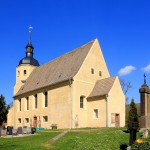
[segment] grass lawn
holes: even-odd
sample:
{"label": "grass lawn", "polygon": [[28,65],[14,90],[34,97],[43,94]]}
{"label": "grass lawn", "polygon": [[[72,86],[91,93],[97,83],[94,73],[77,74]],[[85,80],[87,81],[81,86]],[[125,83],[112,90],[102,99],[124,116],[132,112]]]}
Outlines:
{"label": "grass lawn", "polygon": [[[51,150],[120,150],[120,145],[123,144],[127,144],[128,146],[129,140],[129,134],[125,133],[121,131],[121,128],[118,129],[114,128],[99,128],[101,129],[91,130],[87,130],[87,132],[70,132],[68,133],[63,137],[54,143],[52,145]],[[139,135],[141,134],[137,134],[137,138],[139,138]]]}
{"label": "grass lawn", "polygon": [[37,135],[28,136],[24,137],[4,138],[0,138],[0,150],[46,150],[51,148],[49,148],[50,146],[48,148],[46,142],[57,135],[61,133],[59,132],[40,132],[38,133],[37,134]]}
{"label": "grass lawn", "polygon": [[[122,132],[122,128],[99,128],[97,129],[84,129],[84,131],[80,129],[78,132],[78,130],[69,132],[62,137],[58,140],[51,144],[46,144],[46,142],[57,135],[62,132],[58,132],[40,131],[37,135],[25,137],[9,138],[0,138],[0,150],[50,150],[120,150],[120,145],[123,144],[127,144],[128,146],[129,140],[129,134]],[[141,133],[137,133],[137,139],[140,137]],[[147,140],[150,141],[150,138]]]}

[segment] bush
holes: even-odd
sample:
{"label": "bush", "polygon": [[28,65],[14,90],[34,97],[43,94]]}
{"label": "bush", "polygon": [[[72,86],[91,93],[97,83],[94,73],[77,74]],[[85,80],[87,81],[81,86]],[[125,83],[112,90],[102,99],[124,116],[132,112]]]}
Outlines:
{"label": "bush", "polygon": [[136,143],[131,146],[131,150],[150,150],[150,143],[148,142],[144,142],[142,143]]}

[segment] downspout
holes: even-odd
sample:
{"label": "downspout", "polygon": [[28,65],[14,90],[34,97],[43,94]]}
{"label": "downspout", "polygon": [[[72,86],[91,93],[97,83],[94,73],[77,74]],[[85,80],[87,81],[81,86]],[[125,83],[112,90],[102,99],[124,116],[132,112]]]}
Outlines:
{"label": "downspout", "polygon": [[16,123],[15,122],[16,118],[15,115],[16,117],[15,108],[15,98],[13,102],[14,108],[14,128],[16,128]]}
{"label": "downspout", "polygon": [[108,127],[108,94],[104,95],[107,97],[105,97],[106,103],[106,127]]}
{"label": "downspout", "polygon": [[72,127],[72,105],[73,107],[72,102],[72,79],[69,78],[69,82],[70,92],[70,130]]}

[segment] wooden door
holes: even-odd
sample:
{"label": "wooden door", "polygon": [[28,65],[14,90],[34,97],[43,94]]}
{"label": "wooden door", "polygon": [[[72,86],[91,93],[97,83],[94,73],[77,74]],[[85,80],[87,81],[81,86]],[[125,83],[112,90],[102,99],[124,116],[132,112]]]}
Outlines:
{"label": "wooden door", "polygon": [[37,118],[38,117],[34,116],[33,121],[33,127],[36,128],[37,126]]}
{"label": "wooden door", "polygon": [[120,127],[120,114],[115,114],[115,127]]}

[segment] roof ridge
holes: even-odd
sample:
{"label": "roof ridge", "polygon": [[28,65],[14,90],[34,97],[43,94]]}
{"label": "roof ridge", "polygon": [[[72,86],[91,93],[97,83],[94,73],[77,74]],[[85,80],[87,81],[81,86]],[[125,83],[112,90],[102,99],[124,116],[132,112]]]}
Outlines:
{"label": "roof ridge", "polygon": [[[54,59],[34,69],[30,75],[27,79],[25,84],[21,87],[15,96],[21,95],[21,94],[30,92],[42,87],[49,86],[55,83],[56,84],[68,79],[68,80],[74,77],[77,73],[81,67],[91,48],[95,41],[96,40],[93,40],[81,46]],[[23,89],[23,90],[20,89],[24,88]]]}
{"label": "roof ridge", "polygon": [[80,49],[78,48],[81,48],[93,42],[94,44],[94,41],[98,40],[96,39],[90,41],[87,43],[85,43],[85,44],[73,49],[73,50],[67,52],[49,61],[43,64],[38,67],[37,68],[41,67],[56,60],[64,56],[72,53],[78,50]]}

